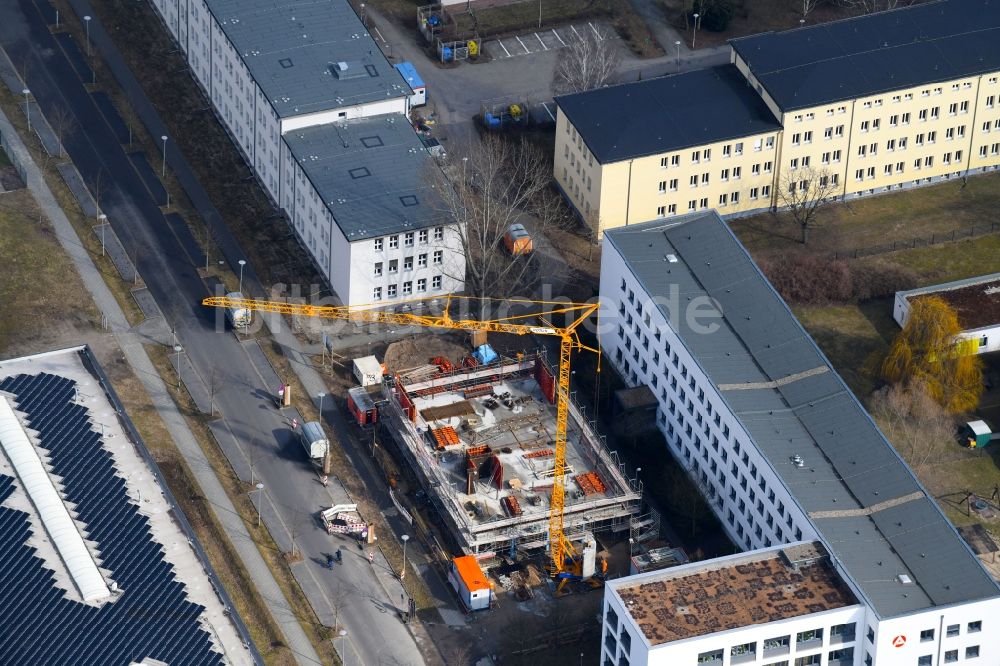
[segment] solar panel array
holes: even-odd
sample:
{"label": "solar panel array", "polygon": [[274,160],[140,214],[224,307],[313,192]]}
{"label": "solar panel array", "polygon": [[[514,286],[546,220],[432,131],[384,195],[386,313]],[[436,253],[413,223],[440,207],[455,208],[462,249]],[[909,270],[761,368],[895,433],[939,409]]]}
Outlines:
{"label": "solar panel array", "polygon": [[[101,444],[101,435],[93,430],[84,407],[74,403],[75,381],[43,373],[10,377],[0,381],[0,390],[15,394],[18,410],[26,414],[30,428],[38,432],[40,445],[49,452],[53,475],[61,476],[66,500],[74,504],[78,520],[86,525],[86,537],[98,546],[100,562],[123,592],[115,601],[95,607],[67,598],[65,591],[54,586],[53,576],[27,542],[32,529],[27,513],[0,506],[0,664],[41,664],[124,665],[150,657],[174,665],[224,664],[199,619],[205,607],[188,601],[184,584],[176,578],[172,565],[165,560],[162,546],[151,539],[149,522],[128,499],[125,480],[116,474],[112,456]],[[0,505],[14,490],[14,478],[0,473]]]}

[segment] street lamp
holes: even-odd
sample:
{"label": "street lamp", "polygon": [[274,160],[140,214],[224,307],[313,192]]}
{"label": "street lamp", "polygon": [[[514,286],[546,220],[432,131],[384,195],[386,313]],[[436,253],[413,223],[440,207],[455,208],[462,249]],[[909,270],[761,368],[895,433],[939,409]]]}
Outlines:
{"label": "street lamp", "polygon": [[697,30],[698,26],[698,22],[700,14],[695,12],[693,15],[694,22],[693,26],[692,49],[693,50],[695,49],[696,37]]}
{"label": "street lamp", "polygon": [[322,392],[318,392],[319,402],[319,419],[320,425],[322,425],[323,419],[323,406],[324,400],[326,393]]}
{"label": "street lamp", "polygon": [[409,535],[405,534],[401,536],[403,543],[403,563],[402,570],[400,574],[400,581],[404,580],[406,571],[407,553],[407,544],[410,538]]}
{"label": "street lamp", "polygon": [[100,223],[101,232],[102,256],[105,256],[105,235],[107,215],[101,213],[97,216]]}
{"label": "street lamp", "polygon": [[173,348],[176,353],[176,362],[178,380],[177,387],[179,390],[181,386],[181,352],[183,351],[183,347],[177,343]]}
{"label": "street lamp", "polygon": [[86,38],[87,54],[89,58],[91,56],[90,33],[90,22],[93,18],[89,15],[85,15],[83,18],[85,22],[86,30]]}
{"label": "street lamp", "polygon": [[22,91],[25,97],[25,111],[27,119],[27,125],[29,134],[31,131],[31,125],[30,112],[29,101],[30,89],[24,88]]}
{"label": "street lamp", "polygon": [[362,24],[366,26],[366,7],[365,3],[360,3],[361,15]]}
{"label": "street lamp", "polygon": [[242,296],[242,288],[243,272],[245,264],[247,263],[246,260],[240,259],[238,262],[240,268],[239,279],[239,286],[238,291]]}
{"label": "street lamp", "polygon": [[634,486],[637,481],[639,477],[640,472],[642,471],[642,467],[637,467],[635,471],[635,475],[632,481]]}
{"label": "street lamp", "polygon": [[680,49],[681,43],[680,39],[675,41],[676,53],[676,69],[678,73],[680,70]]}
{"label": "street lamp", "polygon": [[161,136],[162,146],[162,159],[161,174],[161,178],[165,178],[166,160],[166,145],[168,138],[165,134]]}
{"label": "street lamp", "polygon": [[346,637],[348,633],[346,629],[342,629],[338,632],[341,639],[341,647],[340,654],[342,663],[346,663]]}
{"label": "street lamp", "polygon": [[262,495],[264,488],[264,484],[259,481],[256,485],[256,491],[258,494],[257,506],[258,514],[257,527],[260,528],[261,524],[262,502]]}

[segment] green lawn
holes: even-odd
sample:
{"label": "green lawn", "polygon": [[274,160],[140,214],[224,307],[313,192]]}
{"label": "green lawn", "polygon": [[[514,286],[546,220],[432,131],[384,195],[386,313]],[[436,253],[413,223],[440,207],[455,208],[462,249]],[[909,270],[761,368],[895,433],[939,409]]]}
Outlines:
{"label": "green lawn", "polygon": [[1000,172],[971,177],[964,189],[960,181],[949,181],[936,185],[829,205],[818,212],[819,226],[811,232],[809,244],[805,249],[799,242],[798,228],[781,214],[777,220],[769,212],[731,222],[733,230],[752,253],[763,256],[808,250],[823,253],[841,252],[916,238],[929,238],[932,234],[941,235],[968,229],[973,226],[984,227],[996,220],[996,211],[1000,209]]}

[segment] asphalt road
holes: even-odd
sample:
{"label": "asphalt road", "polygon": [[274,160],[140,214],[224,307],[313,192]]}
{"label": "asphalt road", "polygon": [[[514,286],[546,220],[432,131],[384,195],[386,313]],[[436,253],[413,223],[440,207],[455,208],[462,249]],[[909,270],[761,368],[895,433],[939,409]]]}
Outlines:
{"label": "asphalt road", "polygon": [[[187,232],[167,225],[152,196],[47,27],[35,5],[29,0],[0,3],[0,42],[16,64],[27,63],[27,83],[41,110],[50,116],[58,106],[67,109],[74,125],[64,138],[65,149],[89,184],[100,174],[101,206],[128,252],[137,259],[138,268],[168,322],[175,327],[178,340],[205,380],[214,372],[217,385],[216,403],[230,429],[244,446],[255,442],[257,475],[266,485],[265,517],[273,534],[280,536],[283,526],[272,524],[279,513],[284,527],[298,522],[298,544],[310,566],[317,567],[322,554],[336,548],[330,538],[303,515],[330,503],[328,490],[319,485],[285,421],[270,400],[274,387],[267,387],[234,337],[217,329],[220,311],[207,311],[199,302],[209,291],[197,273],[196,261],[184,250],[192,244],[174,234]],[[317,584],[331,597],[344,598],[347,611],[338,618],[348,631],[348,660],[354,651],[362,663],[423,663],[414,640],[392,612],[384,612],[393,605],[366,561],[350,556],[339,569],[313,574]]]}

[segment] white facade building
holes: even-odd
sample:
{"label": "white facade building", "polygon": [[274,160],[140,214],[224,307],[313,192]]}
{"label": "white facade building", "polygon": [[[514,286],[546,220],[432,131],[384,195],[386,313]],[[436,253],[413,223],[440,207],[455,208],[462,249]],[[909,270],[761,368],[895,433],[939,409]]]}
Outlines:
{"label": "white facade building", "polygon": [[957,341],[969,341],[962,349],[974,349],[976,353],[981,354],[1000,350],[1000,273],[996,273],[895,293],[893,316],[899,327],[905,327],[910,315],[911,301],[922,296],[936,296],[941,298],[955,310],[963,330],[957,337]]}
{"label": "white facade building", "polygon": [[[212,101],[214,110],[266,192],[285,213],[303,246],[342,302],[351,305],[404,299],[404,279],[394,286],[395,297],[389,297],[390,283],[384,284],[382,299],[373,298],[375,286],[370,278],[373,233],[359,234],[356,225],[335,201],[386,197],[399,189],[389,174],[377,179],[354,179],[343,192],[314,186],[305,164],[294,155],[303,152],[302,142],[289,137],[324,126],[333,134],[354,121],[383,119],[388,123],[396,122],[413,134],[412,148],[409,171],[397,173],[407,182],[437,166],[412,131],[407,119],[412,90],[400,73],[388,63],[347,0],[316,2],[305,0],[152,0],[169,31],[186,54],[193,76]],[[448,228],[433,249],[442,251],[448,271],[412,278],[414,296],[418,281],[427,280],[427,293],[460,291],[464,284],[464,260],[459,244],[444,242],[460,235],[440,208],[435,218],[415,225],[411,216],[391,207],[369,211],[374,217],[366,224],[387,236],[421,226]],[[311,157],[328,158],[313,148]]]}
{"label": "white facade building", "polygon": [[[716,213],[711,212],[607,231],[601,271],[601,346],[630,386],[646,384],[659,398],[657,421],[672,453],[696,482],[732,540],[747,552],[800,541],[817,541],[829,552],[832,566],[864,608],[865,635],[848,663],[922,666],[964,662],[966,647],[977,664],[1000,664],[1000,631],[991,626],[1000,608],[1000,590],[955,531]],[[664,652],[679,666],[697,663],[681,645],[670,642]],[[816,661],[790,661],[794,666],[829,665],[826,652]],[[754,623],[753,634],[764,641],[770,625]],[[624,664],[617,654],[607,653],[601,663]],[[786,661],[760,657],[751,662],[768,666]],[[951,649],[962,655],[951,662]],[[947,633],[956,624],[958,635]]]}

